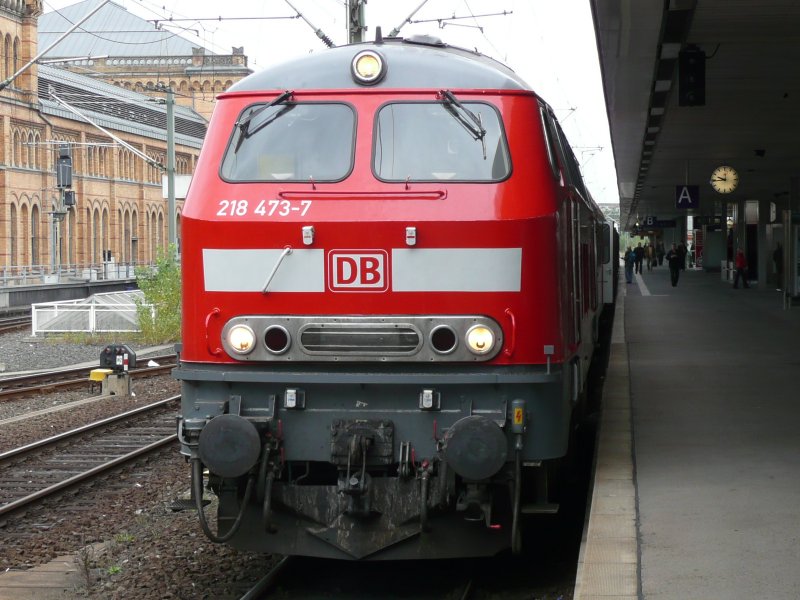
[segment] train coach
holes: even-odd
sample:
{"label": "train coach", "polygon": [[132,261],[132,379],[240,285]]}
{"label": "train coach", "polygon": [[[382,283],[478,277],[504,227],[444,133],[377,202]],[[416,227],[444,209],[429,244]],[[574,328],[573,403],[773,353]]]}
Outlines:
{"label": "train coach", "polygon": [[[551,108],[510,69],[489,58],[427,36],[380,39],[326,50],[253,74],[219,96],[182,214],[182,346],[176,376],[183,384],[178,430],[182,451],[191,463],[193,493],[204,531],[213,540],[249,550],[359,560],[408,559],[490,555],[507,548],[520,551],[524,515],[557,510],[552,480],[569,449],[570,431],[587,393],[587,374],[598,340],[600,311],[610,302],[611,229],[585,187],[575,157]],[[220,500],[215,524],[203,512],[203,496],[211,491]]]}

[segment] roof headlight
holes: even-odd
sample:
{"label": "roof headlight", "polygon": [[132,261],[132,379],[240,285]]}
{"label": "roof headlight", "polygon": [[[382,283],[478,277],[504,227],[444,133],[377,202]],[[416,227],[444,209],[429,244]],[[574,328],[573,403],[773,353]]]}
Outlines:
{"label": "roof headlight", "polygon": [[495,334],[490,328],[484,325],[477,324],[473,326],[467,331],[466,338],[467,346],[471,352],[477,355],[485,355],[491,352],[495,344]]}
{"label": "roof headlight", "polygon": [[378,53],[372,50],[363,50],[354,56],[351,66],[352,75],[355,81],[363,85],[372,85],[377,83],[385,77],[386,69],[386,64],[382,56]]}
{"label": "roof headlight", "polygon": [[255,335],[253,331],[248,325],[238,324],[230,328],[227,335],[227,341],[231,349],[237,354],[245,355],[251,352],[255,346]]}

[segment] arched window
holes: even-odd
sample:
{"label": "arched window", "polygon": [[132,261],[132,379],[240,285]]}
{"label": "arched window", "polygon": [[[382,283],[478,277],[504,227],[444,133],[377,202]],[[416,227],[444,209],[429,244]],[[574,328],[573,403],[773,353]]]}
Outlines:
{"label": "arched window", "polygon": [[27,203],[21,200],[20,220],[19,221],[21,225],[20,237],[22,242],[20,245],[19,266],[30,265],[30,232],[29,209]]}
{"label": "arched window", "polygon": [[164,238],[165,234],[164,229],[165,225],[165,221],[163,213],[159,213],[157,222],[158,242],[158,248],[161,249],[165,248],[166,246]]}
{"label": "arched window", "polygon": [[102,247],[101,226],[101,218],[99,209],[95,208],[92,215],[92,238],[93,242],[92,255],[92,262],[97,263],[101,262],[102,257],[101,254]]}
{"label": "arched window", "polygon": [[40,248],[40,242],[39,238],[40,232],[39,211],[39,207],[34,204],[31,210],[31,218],[30,227],[31,235],[30,239],[31,249],[31,265],[41,265]]}
{"label": "arched window", "polygon": [[94,175],[94,162],[95,154],[96,150],[94,146],[90,145],[86,147],[87,159],[87,175]]}
{"label": "arched window", "polygon": [[4,76],[7,78],[15,72],[12,69],[12,39],[10,34],[6,34],[4,42]]}
{"label": "arched window", "polygon": [[159,228],[159,220],[156,208],[152,208],[149,213],[150,244],[148,261],[152,263],[155,261],[157,256],[161,238]]}
{"label": "arched window", "polygon": [[131,236],[130,223],[130,213],[127,208],[124,212],[120,209],[120,221],[122,225],[122,241],[120,251],[120,262],[127,263],[130,259],[130,240]]}
{"label": "arched window", "polygon": [[85,212],[83,230],[78,238],[80,246],[79,247],[82,258],[82,262],[87,263],[91,263],[93,254],[93,211],[91,207],[87,206],[84,211]]}
{"label": "arched window", "polygon": [[138,213],[134,207],[131,217],[131,230],[132,234],[131,241],[131,260],[135,265],[139,260],[138,233]]}
{"label": "arched window", "polygon": [[110,222],[108,208],[103,208],[101,219],[102,227],[102,232],[101,230],[102,238],[102,250],[106,250],[110,252],[112,250],[110,240],[110,231],[109,233]]}
{"label": "arched window", "polygon": [[17,72],[17,71],[21,65],[19,64],[20,52],[20,39],[15,36],[13,44],[13,70],[12,74]]}
{"label": "arched window", "polygon": [[27,155],[26,166],[30,168],[36,168],[35,156],[36,158],[36,150],[35,139],[34,135],[32,131],[28,131],[26,138],[27,148]]}
{"label": "arched window", "polygon": [[15,128],[12,131],[12,149],[11,162],[12,166],[19,166],[21,157],[21,141],[19,129]]}
{"label": "arched window", "polygon": [[36,168],[42,168],[41,155],[41,137],[39,132],[35,131],[33,136],[33,140],[34,146],[33,145],[34,153],[34,164]]}
{"label": "arched window", "polygon": [[9,254],[10,261],[9,266],[14,266],[18,265],[17,259],[18,247],[18,232],[17,209],[16,204],[12,202],[10,209]]}

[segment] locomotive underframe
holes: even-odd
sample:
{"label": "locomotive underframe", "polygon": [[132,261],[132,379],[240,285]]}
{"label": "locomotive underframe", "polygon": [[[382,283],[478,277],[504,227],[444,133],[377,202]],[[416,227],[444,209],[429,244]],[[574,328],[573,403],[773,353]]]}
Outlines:
{"label": "locomotive underframe", "polygon": [[[473,366],[323,365],[212,365],[183,363],[174,371],[183,388],[181,423],[182,453],[196,459],[199,434],[216,417],[233,414],[255,425],[261,444],[259,461],[240,477],[220,477],[209,464],[210,486],[220,498],[218,529],[224,535],[240,516],[241,523],[229,543],[242,549],[354,559],[436,558],[495,553],[509,546],[517,449],[524,478],[542,480],[544,462],[566,455],[572,410],[571,377],[563,377],[560,365],[488,367],[476,373]],[[480,440],[466,440],[467,454],[502,454],[500,461],[477,479],[465,477],[464,472],[482,472],[493,459],[479,456],[476,460],[447,452],[448,436],[469,417],[498,434],[506,446],[498,449]],[[529,511],[548,501],[541,494],[547,482],[522,483]],[[521,400],[526,417],[522,434],[512,432],[512,403],[519,408]],[[247,478],[255,480],[255,494],[246,499]]]}

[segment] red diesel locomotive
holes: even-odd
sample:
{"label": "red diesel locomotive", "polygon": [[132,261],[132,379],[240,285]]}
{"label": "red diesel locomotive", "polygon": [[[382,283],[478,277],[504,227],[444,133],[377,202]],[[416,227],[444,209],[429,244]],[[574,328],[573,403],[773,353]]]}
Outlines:
{"label": "red diesel locomotive", "polygon": [[[553,463],[567,454],[572,416],[586,392],[586,375],[597,341],[599,316],[611,284],[602,267],[612,263],[609,228],[584,186],[577,162],[550,107],[507,67],[478,53],[448,46],[431,37],[389,38],[331,49],[251,75],[219,97],[182,215],[183,323],[181,356],[175,376],[182,381],[182,410],[178,428],[183,452],[191,462],[194,496],[204,531],[213,540],[260,551],[350,559],[430,558],[487,555],[509,547],[518,552],[523,514],[554,510],[547,486]],[[202,507],[205,486],[220,498],[216,524],[208,523]]]}

